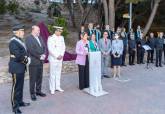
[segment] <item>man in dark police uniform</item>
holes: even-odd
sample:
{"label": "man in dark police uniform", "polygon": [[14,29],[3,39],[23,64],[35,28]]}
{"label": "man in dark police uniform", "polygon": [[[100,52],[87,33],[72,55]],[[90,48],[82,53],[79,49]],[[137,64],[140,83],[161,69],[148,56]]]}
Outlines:
{"label": "man in dark police uniform", "polygon": [[13,82],[11,96],[11,100],[13,112],[16,114],[20,114],[22,113],[19,108],[20,107],[29,106],[30,104],[31,103],[27,103],[23,102],[23,92],[24,80],[26,68],[26,63],[27,65],[30,61],[30,59],[27,54],[26,48],[22,40],[24,37],[24,29],[23,25],[19,24],[18,24],[13,27],[13,31],[14,35],[11,39],[9,45],[10,56],[9,67],[9,73],[13,74],[12,75],[12,78]]}

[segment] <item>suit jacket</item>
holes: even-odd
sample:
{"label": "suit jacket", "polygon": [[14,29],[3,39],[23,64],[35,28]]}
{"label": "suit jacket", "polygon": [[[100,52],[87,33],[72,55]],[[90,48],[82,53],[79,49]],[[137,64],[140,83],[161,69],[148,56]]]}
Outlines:
{"label": "suit jacket", "polygon": [[10,54],[12,57],[10,57],[9,66],[9,73],[25,73],[26,67],[26,63],[22,62],[26,59],[27,59],[27,57],[28,55],[26,50],[24,46],[19,43],[18,40],[23,43],[18,37],[14,36],[15,37],[12,37],[16,39],[11,40],[9,44],[9,48]]}
{"label": "suit jacket", "polygon": [[87,43],[86,47],[81,39],[80,41],[77,42],[76,47],[76,53],[77,55],[76,60],[76,64],[83,65],[85,66],[86,59],[87,53],[86,52],[86,48],[89,48],[89,43]]}
{"label": "suit jacket", "polygon": [[89,29],[87,30],[88,36],[91,36],[94,32],[95,34],[95,30],[93,29]]}
{"label": "suit jacket", "polygon": [[121,32],[122,37],[121,35],[122,38],[124,47],[127,47],[128,43],[128,39],[127,34],[126,32]]}
{"label": "suit jacket", "polygon": [[36,38],[32,35],[31,35],[27,37],[25,42],[26,44],[27,49],[30,57],[31,58],[31,62],[29,66],[40,65],[44,64],[43,63],[42,59],[41,61],[40,58],[42,54],[46,54],[46,50],[45,45],[41,37],[39,37],[39,40],[41,44],[41,47],[39,44]]}
{"label": "suit jacket", "polygon": [[111,43],[110,39],[107,39],[107,44],[106,46],[105,42],[104,38],[103,38],[99,40],[99,48],[102,53],[105,52],[106,52],[110,53],[111,51]]}
{"label": "suit jacket", "polygon": [[134,49],[136,49],[136,41],[135,40],[131,40],[131,38],[128,42],[129,52],[130,52]]}
{"label": "suit jacket", "polygon": [[155,46],[156,50],[162,50],[163,48],[164,39],[159,37],[157,39],[156,37]]}
{"label": "suit jacket", "polygon": [[98,29],[96,29],[95,31],[96,39],[97,44],[101,38],[101,31]]}
{"label": "suit jacket", "polygon": [[155,37],[151,38],[151,36],[147,41],[147,43],[150,47],[153,51],[155,47]]}

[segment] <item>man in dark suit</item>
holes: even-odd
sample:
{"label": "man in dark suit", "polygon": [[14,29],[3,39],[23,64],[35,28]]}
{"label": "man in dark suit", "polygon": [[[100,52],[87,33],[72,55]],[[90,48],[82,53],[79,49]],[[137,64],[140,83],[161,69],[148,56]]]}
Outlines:
{"label": "man in dark suit", "polygon": [[95,31],[93,27],[93,23],[89,23],[87,32],[89,37],[89,41],[91,36],[94,32],[95,34]]}
{"label": "man in dark suit", "polygon": [[157,37],[155,42],[156,54],[156,67],[160,67],[158,66],[162,67],[162,62],[161,64],[162,60],[162,56],[163,46],[164,39],[163,38],[163,32],[160,32],[158,35],[158,39]]}
{"label": "man in dark suit", "polygon": [[135,35],[133,31],[134,30],[131,30],[128,37],[129,37],[128,45],[129,59],[129,65],[135,65],[134,62],[135,57],[136,47]]}
{"label": "man in dark suit", "polygon": [[147,39],[147,43],[151,49],[152,50],[148,50],[147,61],[148,64],[150,62],[153,63],[154,52],[155,44],[155,40],[154,33],[151,32],[149,38]]}
{"label": "man in dark suit", "polygon": [[104,29],[103,33],[106,31],[108,34],[108,39],[112,40],[113,39],[112,32],[110,29],[110,26],[109,25],[105,25],[105,31]]}
{"label": "man in dark suit", "polygon": [[144,64],[144,60],[143,62],[144,57],[145,49],[144,50],[143,45],[147,44],[146,43],[146,41],[143,35],[143,34],[142,32],[140,38],[136,41],[137,45],[137,64]]}
{"label": "man in dark suit", "polygon": [[27,49],[30,57],[31,59],[31,64],[29,66],[30,85],[30,90],[31,98],[34,102],[36,99],[36,95],[39,96],[44,97],[47,95],[42,92],[41,91],[42,84],[43,70],[43,63],[46,56],[46,49],[43,41],[41,37],[40,36],[40,28],[36,25],[32,27],[32,31],[30,36],[27,37],[25,42],[26,42]]}
{"label": "man in dark suit", "polygon": [[125,28],[122,28],[121,37],[123,41],[123,49],[122,62],[122,66],[126,66],[125,62],[127,51],[128,39],[127,35],[126,30]]}
{"label": "man in dark suit", "polygon": [[101,38],[101,33],[100,26],[101,25],[97,24],[94,30],[95,30],[96,40],[97,44]]}
{"label": "man in dark suit", "polygon": [[84,25],[81,25],[81,28],[79,34],[79,40],[83,39],[82,38],[82,34],[84,34],[85,30],[85,29]]}
{"label": "man in dark suit", "polygon": [[9,45],[10,56],[9,67],[9,73],[13,74],[12,75],[13,84],[12,86],[11,99],[13,112],[16,114],[21,114],[19,107],[24,106],[29,106],[30,104],[31,103],[27,103],[23,102],[23,93],[24,79],[25,75],[26,65],[30,59],[29,57],[28,59],[28,55],[26,49],[26,48],[22,40],[22,39],[24,36],[24,30],[23,25],[19,24],[13,27],[13,31],[14,35],[11,39]]}

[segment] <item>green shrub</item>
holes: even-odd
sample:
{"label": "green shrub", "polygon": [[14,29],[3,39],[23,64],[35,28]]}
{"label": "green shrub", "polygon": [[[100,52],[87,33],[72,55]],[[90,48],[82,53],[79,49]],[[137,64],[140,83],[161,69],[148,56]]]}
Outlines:
{"label": "green shrub", "polygon": [[69,33],[68,32],[67,27],[67,23],[65,18],[61,17],[56,17],[53,24],[52,25],[48,25],[48,29],[51,34],[53,34],[55,30],[53,27],[54,26],[58,26],[63,27],[63,30],[62,34],[64,37],[65,39]]}
{"label": "green shrub", "polygon": [[17,1],[13,0],[14,1],[9,1],[9,3],[7,7],[9,12],[15,14],[18,12],[19,5]]}
{"label": "green shrub", "polygon": [[6,11],[6,1],[4,0],[0,0],[0,14],[4,14]]}
{"label": "green shrub", "polygon": [[[49,16],[50,17],[54,17],[52,16],[59,17],[61,16],[61,11],[60,13],[61,8],[60,8],[58,3],[53,3],[51,4],[50,4],[47,11]],[[53,11],[52,12],[52,10],[53,10]]]}

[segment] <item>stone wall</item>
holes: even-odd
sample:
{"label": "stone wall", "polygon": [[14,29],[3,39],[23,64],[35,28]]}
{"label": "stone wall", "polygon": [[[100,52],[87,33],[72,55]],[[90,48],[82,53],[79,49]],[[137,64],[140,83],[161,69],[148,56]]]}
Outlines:
{"label": "stone wall", "polygon": [[[0,84],[11,82],[12,82],[11,74],[8,73],[8,65],[9,57],[0,57]],[[77,64],[76,66],[75,61],[64,61],[63,63],[62,74],[73,72],[77,72],[78,71]],[[49,63],[45,63],[47,64],[44,64],[43,76],[49,76]],[[25,78],[25,79],[29,79],[29,75],[27,71]]]}
{"label": "stone wall", "polygon": [[[36,6],[34,2],[36,0],[16,0],[19,4],[20,6],[26,9],[32,9],[36,8]],[[47,8],[49,5],[49,4],[48,0],[44,0],[42,1],[46,1],[46,4],[43,3],[45,2],[40,2],[40,6],[38,6],[42,9],[46,8],[47,10]],[[13,1],[11,0],[5,0],[8,2],[9,1]],[[40,1],[42,0],[40,0],[38,0]]]}

